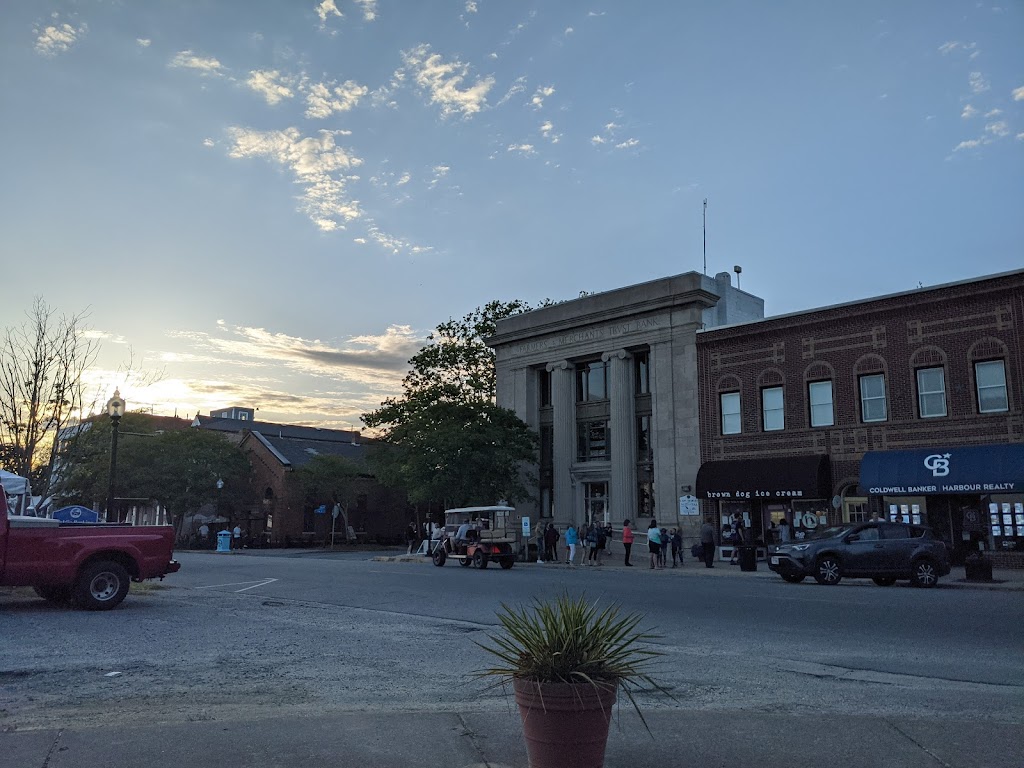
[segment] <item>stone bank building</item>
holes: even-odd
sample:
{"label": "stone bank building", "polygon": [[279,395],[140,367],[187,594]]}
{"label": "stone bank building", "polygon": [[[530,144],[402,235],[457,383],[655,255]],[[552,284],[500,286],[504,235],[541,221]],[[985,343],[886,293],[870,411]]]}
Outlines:
{"label": "stone bank building", "polygon": [[[560,527],[590,520],[608,521],[618,528],[626,517],[646,531],[646,518],[657,514],[661,526],[676,527],[682,523],[692,537],[701,523],[694,491],[700,460],[696,333],[699,329],[763,318],[763,300],[731,286],[729,272],[712,277],[692,272],[572,300],[501,320],[488,342],[496,351],[497,403],[514,411],[541,436],[541,448],[536,505],[518,505],[535,523],[553,521]],[[681,505],[688,514],[678,517]]]}
{"label": "stone bank building", "polygon": [[731,286],[729,272],[712,278],[693,272],[568,301],[500,321],[488,342],[496,351],[498,405],[512,409],[541,435],[537,504],[519,507],[534,520],[563,526],[595,519],[618,525],[630,517],[641,534],[653,514],[661,527],[682,527],[689,545],[705,518],[719,528],[734,513],[741,515],[756,538],[770,543],[783,519],[795,534],[830,524],[864,520],[875,510],[888,519],[929,524],[960,560],[970,548],[985,548],[1004,565],[1024,565],[1024,276],[1023,270],[764,319],[762,299]]}

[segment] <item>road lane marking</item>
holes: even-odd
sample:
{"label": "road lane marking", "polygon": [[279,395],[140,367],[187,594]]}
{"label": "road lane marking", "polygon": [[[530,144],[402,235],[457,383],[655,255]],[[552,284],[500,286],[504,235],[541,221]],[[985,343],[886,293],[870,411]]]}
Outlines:
{"label": "road lane marking", "polygon": [[234,590],[234,592],[241,592],[271,583],[279,580],[275,578],[268,578],[255,581],[247,581],[194,587],[194,589],[210,589],[230,586],[251,585],[239,590]]}

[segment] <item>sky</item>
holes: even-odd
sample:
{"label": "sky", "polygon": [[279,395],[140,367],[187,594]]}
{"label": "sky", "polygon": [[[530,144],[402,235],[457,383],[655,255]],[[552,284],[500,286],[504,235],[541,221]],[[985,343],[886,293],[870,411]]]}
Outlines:
{"label": "sky", "polygon": [[19,325],[37,295],[63,314],[85,313],[100,354],[87,380],[102,401],[118,387],[132,409],[189,417],[227,406],[255,407],[260,420],[357,429],[360,415],[397,393],[411,358],[438,324],[494,300],[562,300],[704,268],[711,275],[741,265],[740,287],[765,299],[766,315],[780,314],[1024,267],[1024,3],[917,0],[845,3],[714,0],[513,2],[509,0],[5,0],[0,5],[0,267],[0,329]]}

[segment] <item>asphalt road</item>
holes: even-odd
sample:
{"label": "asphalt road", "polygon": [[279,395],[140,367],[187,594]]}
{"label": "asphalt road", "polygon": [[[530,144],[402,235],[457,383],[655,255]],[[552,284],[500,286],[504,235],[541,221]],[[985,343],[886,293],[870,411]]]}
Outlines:
{"label": "asphalt road", "polygon": [[875,586],[869,582],[851,582],[832,588],[755,578],[709,578],[692,564],[681,570],[562,568],[526,564],[507,570],[374,562],[365,553],[311,556],[181,554],[182,570],[157,586],[135,586],[123,605],[111,613],[87,613],[51,607],[23,593],[0,597],[0,731],[98,725],[111,722],[166,723],[374,711],[440,712],[506,710],[508,698],[471,674],[489,662],[476,643],[497,627],[495,613],[502,601],[516,604],[565,592],[618,603],[645,616],[643,625],[662,635],[656,646],[665,654],[655,676],[676,698],[640,695],[646,708],[805,715],[810,722],[860,715],[967,724],[1024,723],[1024,624],[1021,620],[1024,593]]}

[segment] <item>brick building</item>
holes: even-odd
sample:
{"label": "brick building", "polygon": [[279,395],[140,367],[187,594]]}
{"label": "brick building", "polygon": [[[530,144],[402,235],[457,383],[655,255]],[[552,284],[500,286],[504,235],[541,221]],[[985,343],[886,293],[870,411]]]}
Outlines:
{"label": "brick building", "polygon": [[875,510],[887,518],[927,523],[953,548],[957,561],[976,546],[991,550],[1004,565],[1024,564],[1024,270],[1012,272],[696,332],[701,462],[696,485],[705,516],[720,526],[729,515],[739,512],[759,538],[784,519],[794,532],[828,524],[862,520]]}

